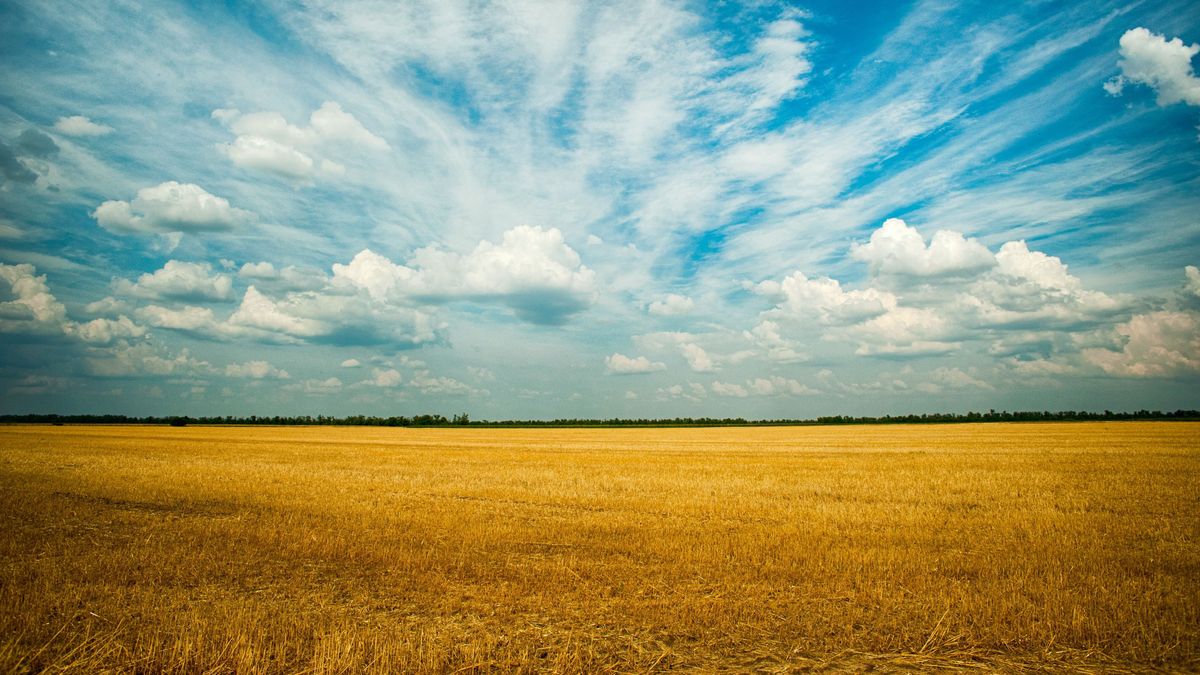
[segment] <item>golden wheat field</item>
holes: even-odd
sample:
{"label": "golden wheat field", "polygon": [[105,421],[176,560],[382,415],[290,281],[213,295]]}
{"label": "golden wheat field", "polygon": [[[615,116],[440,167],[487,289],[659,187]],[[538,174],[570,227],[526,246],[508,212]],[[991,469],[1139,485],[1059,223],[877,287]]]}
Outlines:
{"label": "golden wheat field", "polygon": [[1173,671],[1200,669],[1200,424],[1120,422],[922,426],[638,429],[461,429],[0,426],[0,670],[20,672],[565,672],[958,670]]}

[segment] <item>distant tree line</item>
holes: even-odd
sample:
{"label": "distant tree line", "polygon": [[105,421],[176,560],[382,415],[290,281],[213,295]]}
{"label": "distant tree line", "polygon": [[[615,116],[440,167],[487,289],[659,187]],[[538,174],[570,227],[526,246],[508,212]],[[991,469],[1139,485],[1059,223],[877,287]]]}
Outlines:
{"label": "distant tree line", "polygon": [[823,416],[812,419],[772,419],[750,420],[742,418],[638,418],[527,420],[472,420],[466,412],[447,418],[439,414],[388,417],[357,415],[338,417],[320,415],[280,416],[199,416],[142,417],[119,415],[70,415],[48,414],[0,415],[0,423],[81,424],[220,425],[305,425],[328,426],[437,427],[630,427],[856,425],[867,424],[930,424],[996,422],[1079,421],[1117,420],[1200,420],[1200,410],[1114,412],[1068,411],[989,411],[985,412],[943,413],[874,416]]}

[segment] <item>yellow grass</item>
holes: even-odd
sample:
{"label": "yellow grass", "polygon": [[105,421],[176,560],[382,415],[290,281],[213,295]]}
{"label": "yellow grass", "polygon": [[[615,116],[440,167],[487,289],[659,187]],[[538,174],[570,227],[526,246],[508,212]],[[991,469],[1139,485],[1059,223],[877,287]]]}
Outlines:
{"label": "yellow grass", "polygon": [[783,428],[522,430],[332,428],[0,427],[0,671],[287,672],[653,671],[669,669],[747,671],[913,669],[1193,670],[1200,668],[1200,425],[1190,423],[1056,424]]}

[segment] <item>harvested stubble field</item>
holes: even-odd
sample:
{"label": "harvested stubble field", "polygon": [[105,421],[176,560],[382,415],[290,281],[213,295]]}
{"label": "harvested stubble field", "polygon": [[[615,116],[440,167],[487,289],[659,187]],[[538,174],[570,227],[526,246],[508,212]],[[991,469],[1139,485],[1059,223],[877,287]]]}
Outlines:
{"label": "harvested stubble field", "polygon": [[902,669],[1106,671],[1200,669],[1200,424],[1127,422],[932,426],[640,429],[460,429],[0,426],[0,671],[179,672],[761,671]]}

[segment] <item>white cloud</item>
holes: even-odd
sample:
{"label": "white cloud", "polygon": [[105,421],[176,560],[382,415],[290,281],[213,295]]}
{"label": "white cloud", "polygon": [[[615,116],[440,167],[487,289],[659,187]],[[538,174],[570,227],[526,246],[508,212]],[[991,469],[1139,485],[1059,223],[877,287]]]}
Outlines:
{"label": "white cloud", "polygon": [[795,346],[797,336],[816,335],[830,343],[857,341],[856,355],[911,357],[947,354],[962,348],[966,340],[986,340],[994,347],[1005,343],[998,331],[1080,330],[1101,325],[1129,310],[1133,303],[1131,296],[1113,296],[1085,288],[1059,258],[1029,249],[1024,241],[1007,241],[994,256],[981,244],[949,230],[939,231],[928,245],[916,230],[893,218],[875,232],[868,243],[852,245],[852,257],[867,263],[874,274],[869,283],[895,281],[901,277],[940,278],[937,284],[899,284],[887,291],[872,287],[847,291],[833,278],[810,279],[798,271],[779,282],[742,283],[745,288],[776,301],[775,308],[762,313],[758,326],[743,334],[775,360],[802,358]]}
{"label": "white cloud", "polygon": [[277,290],[316,290],[325,286],[328,281],[327,276],[319,270],[313,269],[303,269],[293,265],[284,266],[281,270],[268,261],[248,262],[242,265],[236,274],[239,278],[257,281],[262,285]]}
{"label": "white cloud", "polygon": [[83,342],[94,345],[106,345],[117,341],[146,336],[146,329],[130,320],[127,316],[120,314],[113,318],[98,318],[80,324],[69,319],[65,307],[51,292],[47,284],[45,275],[36,275],[36,268],[28,264],[9,265],[0,263],[0,280],[8,284],[8,293],[13,299],[0,302],[0,332],[48,336],[57,335],[69,335]]}
{"label": "white cloud", "polygon": [[353,115],[344,111],[337,102],[327,101],[311,114],[308,127],[293,126],[278,112],[263,112],[244,114],[232,109],[215,109],[211,115],[237,135],[233,142],[219,146],[235,165],[265,171],[291,179],[308,179],[319,171],[332,175],[344,174],[345,166],[324,155],[349,153],[358,148],[384,152],[390,148],[385,140],[367,130]]}
{"label": "white cloud", "polygon": [[293,391],[315,396],[322,396],[334,394],[341,392],[343,388],[343,384],[341,380],[335,377],[331,377],[323,380],[319,379],[309,379],[297,383],[286,385],[282,388],[286,391]]}
{"label": "white cloud", "polygon": [[127,345],[118,343],[118,346],[95,354],[87,359],[89,371],[95,375],[105,377],[128,377],[177,376],[199,376],[211,374],[213,369],[209,363],[192,357],[187,349],[183,349],[175,356],[164,354],[156,346],[146,343]]}
{"label": "white cloud", "polygon": [[694,308],[694,301],[688,297],[675,294],[668,294],[664,299],[651,302],[646,309],[650,314],[660,316],[674,316],[688,314],[692,312]]}
{"label": "white cloud", "polygon": [[1134,377],[1169,377],[1200,372],[1200,315],[1189,312],[1158,311],[1134,316],[1128,322],[1118,325],[1115,331],[1125,341],[1121,351],[1098,348],[1085,349],[1082,353],[1085,358],[1111,375]]}
{"label": "white cloud", "polygon": [[225,330],[249,329],[275,341],[320,343],[339,345],[378,345],[387,344],[403,347],[439,341],[444,326],[428,313],[416,308],[374,301],[368,296],[330,290],[291,292],[278,299],[269,297],[251,285],[247,290],[239,307],[229,317],[223,326]]}
{"label": "white cloud", "polygon": [[69,136],[84,137],[105,135],[113,131],[112,127],[106,125],[93,122],[86,116],[75,115],[61,118],[56,122],[53,128],[59,133]]}
{"label": "white cloud", "polygon": [[356,368],[361,366],[361,362],[357,359],[351,358],[342,361],[340,366],[344,368]]}
{"label": "white cloud", "polygon": [[930,393],[939,393],[945,390],[958,390],[971,389],[994,390],[994,386],[956,367],[939,367],[929,373],[928,381],[917,385],[916,389]]}
{"label": "white cloud", "polygon": [[[676,399],[680,398],[694,402],[699,402],[708,397],[708,392],[702,383],[691,382],[685,387],[681,384],[677,384],[667,387],[658,389],[656,395],[659,400]],[[631,398],[627,395],[633,392],[627,392],[626,399]]]}
{"label": "white cloud", "polygon": [[68,326],[68,331],[83,341],[90,344],[105,345],[121,339],[139,338],[145,336],[147,332],[146,328],[135,323],[123,314],[114,319],[99,318],[83,323]]}
{"label": "white cloud", "polygon": [[373,369],[372,375],[371,379],[364,381],[365,383],[376,387],[387,388],[391,388],[399,386],[403,379],[402,374],[398,371],[394,369]]}
{"label": "white cloud", "polygon": [[468,366],[467,371],[475,378],[480,381],[495,381],[496,377],[494,373],[490,369],[481,367],[474,367]]}
{"label": "white cloud", "polygon": [[716,395],[720,396],[742,398],[748,397],[749,393],[746,388],[741,385],[737,384],[714,381],[710,386],[711,391]]}
{"label": "white cloud", "polygon": [[235,165],[271,172],[289,178],[305,178],[311,176],[314,171],[314,162],[312,158],[294,148],[270,139],[257,136],[240,136],[232,143],[223,148]]}
{"label": "white cloud", "polygon": [[1185,286],[1185,293],[1195,297],[1200,298],[1200,270],[1195,266],[1185,266],[1186,283]]}
{"label": "white cloud", "polygon": [[824,324],[839,324],[852,323],[880,315],[896,307],[896,296],[888,291],[881,291],[873,288],[845,291],[837,280],[827,277],[811,280],[799,270],[787,276],[782,282],[767,281],[751,287],[756,293],[777,301],[779,313],[796,317],[816,317]]}
{"label": "white cloud", "polygon": [[768,320],[762,320],[752,329],[743,333],[744,337],[765,351],[769,360],[784,363],[795,363],[809,360],[809,355],[797,350],[797,345],[795,341],[787,339],[782,336],[779,322]]}
{"label": "white cloud", "polygon": [[483,241],[470,253],[464,255],[433,248],[423,248],[415,252],[408,266],[395,264],[385,257],[365,249],[348,264],[333,265],[333,284],[366,290],[375,300],[409,297],[433,302],[451,300],[495,301],[510,307],[518,317],[533,323],[552,324],[562,323],[568,316],[585,308],[593,298],[594,273],[581,263],[578,254],[565,243],[559,229],[519,226],[504,233],[501,244]]}
{"label": "white cloud", "polygon": [[265,379],[289,379],[288,371],[277,368],[265,360],[257,360],[243,363],[232,363],[227,365],[224,370],[224,376],[234,378]]}
{"label": "white cloud", "polygon": [[169,308],[156,305],[148,305],[139,308],[136,313],[140,320],[156,328],[162,328],[207,334],[217,332],[217,322],[211,309],[192,306],[187,306],[177,309]]}
{"label": "white cloud", "polygon": [[8,284],[8,290],[13,299],[0,302],[0,332],[15,333],[52,334],[61,333],[66,323],[66,309],[49,290],[45,275],[36,275],[36,268],[29,264],[12,265],[0,263],[0,280]]}
{"label": "white cloud", "polygon": [[91,315],[100,316],[114,316],[123,313],[127,313],[131,311],[131,307],[129,303],[124,300],[117,299],[111,296],[106,296],[100,300],[94,301],[85,306],[85,312]]}
{"label": "white cloud", "polygon": [[868,243],[864,244],[855,243],[851,248],[851,257],[868,263],[872,272],[876,274],[891,274],[924,277],[959,274],[973,274],[996,264],[996,260],[986,247],[974,239],[967,239],[959,232],[943,230],[936,232],[927,247],[921,234],[915,228],[909,227],[902,219],[892,218],[885,221],[880,228],[873,232]]}
{"label": "white cloud", "polygon": [[1069,273],[1068,267],[1058,258],[1038,251],[1030,251],[1023,240],[1005,243],[996,255],[997,268],[970,285],[966,292],[959,295],[952,310],[973,317],[977,326],[1014,326],[1071,327],[1104,320],[1128,308],[1133,300],[1127,296],[1110,296],[1102,292],[1084,289],[1081,281]]}
{"label": "white cloud", "polygon": [[100,226],[116,234],[130,234],[220,231],[230,230],[250,217],[249,212],[231,206],[227,200],[210,194],[197,185],[168,181],[157,186],[140,189],[134,201],[113,200],[105,201],[90,214]]}
{"label": "white cloud", "polygon": [[278,278],[279,273],[271,262],[248,262],[242,265],[238,272],[238,276],[242,278],[261,280]]}
{"label": "white cloud", "polygon": [[819,394],[819,392],[805,385],[794,379],[785,378],[780,376],[772,376],[768,378],[760,377],[747,381],[747,387],[750,393],[760,396],[782,396],[786,395],[795,396]]}
{"label": "white cloud", "polygon": [[1077,373],[1079,369],[1074,365],[1043,359],[1022,360],[1014,359],[1008,362],[1008,367],[1017,373],[1024,376],[1043,376],[1066,375]]}
{"label": "white cloud", "polygon": [[346,143],[376,150],[386,150],[390,147],[387,142],[369,131],[352,115],[344,111],[338,103],[333,101],[327,101],[310,116],[310,126],[314,133],[324,142]]}
{"label": "white cloud", "polygon": [[684,343],[679,346],[680,353],[686,360],[690,369],[696,372],[711,372],[716,369],[713,360],[703,348],[694,343]]}
{"label": "white cloud", "polygon": [[1043,289],[1068,292],[1076,290],[1081,286],[1080,281],[1069,274],[1067,266],[1058,258],[1038,251],[1030,251],[1024,241],[1017,241],[1004,244],[996,255],[1000,273],[1013,278],[1026,280]]}
{"label": "white cloud", "polygon": [[883,314],[848,329],[849,334],[861,341],[855,353],[861,355],[915,356],[948,353],[960,347],[960,343],[947,340],[953,337],[954,327],[950,322],[935,310],[927,308],[896,307]]}
{"label": "white cloud", "polygon": [[116,293],[147,299],[168,299],[190,301],[221,301],[231,299],[233,290],[232,279],[227,275],[219,273],[214,274],[211,264],[168,260],[162,268],[152,273],[142,274],[135,283],[122,278],[114,281],[113,288]]}
{"label": "white cloud", "polygon": [[432,376],[427,370],[418,370],[413,374],[407,386],[419,390],[422,394],[438,396],[490,396],[489,390],[476,388],[449,377]]}
{"label": "white cloud", "polygon": [[743,90],[750,98],[742,103],[751,111],[768,110],[773,109],[783,101],[793,98],[807,82],[806,77],[813,67],[807,56],[814,44],[803,39],[810,35],[795,15],[777,19],[768,25],[766,31],[755,40],[752,57],[753,65],[734,75],[723,84],[737,90]]}
{"label": "white cloud", "polygon": [[1200,51],[1200,44],[1187,45],[1178,37],[1168,40],[1162,35],[1154,33],[1143,27],[1138,27],[1124,33],[1119,42],[1121,59],[1119,63],[1121,75],[1105,83],[1105,89],[1112,95],[1120,95],[1126,83],[1142,84],[1153,88],[1156,92],[1158,105],[1165,106],[1180,102],[1200,107],[1200,79],[1195,76],[1191,62],[1192,58]]}
{"label": "white cloud", "polygon": [[677,331],[662,331],[635,335],[631,339],[634,345],[643,350],[654,351],[673,350],[679,345],[686,342],[694,342],[700,337],[692,333]]}
{"label": "white cloud", "polygon": [[299,298],[283,306],[259,292],[255,286],[251,285],[247,288],[240,306],[229,318],[229,324],[241,326],[303,338],[315,337],[329,332],[329,328],[318,320],[295,315],[285,310],[287,305],[294,305],[305,298]]}
{"label": "white cloud", "polygon": [[628,357],[619,353],[615,353],[605,358],[606,372],[613,374],[639,374],[665,370],[665,364],[660,362],[653,362],[644,356]]}

